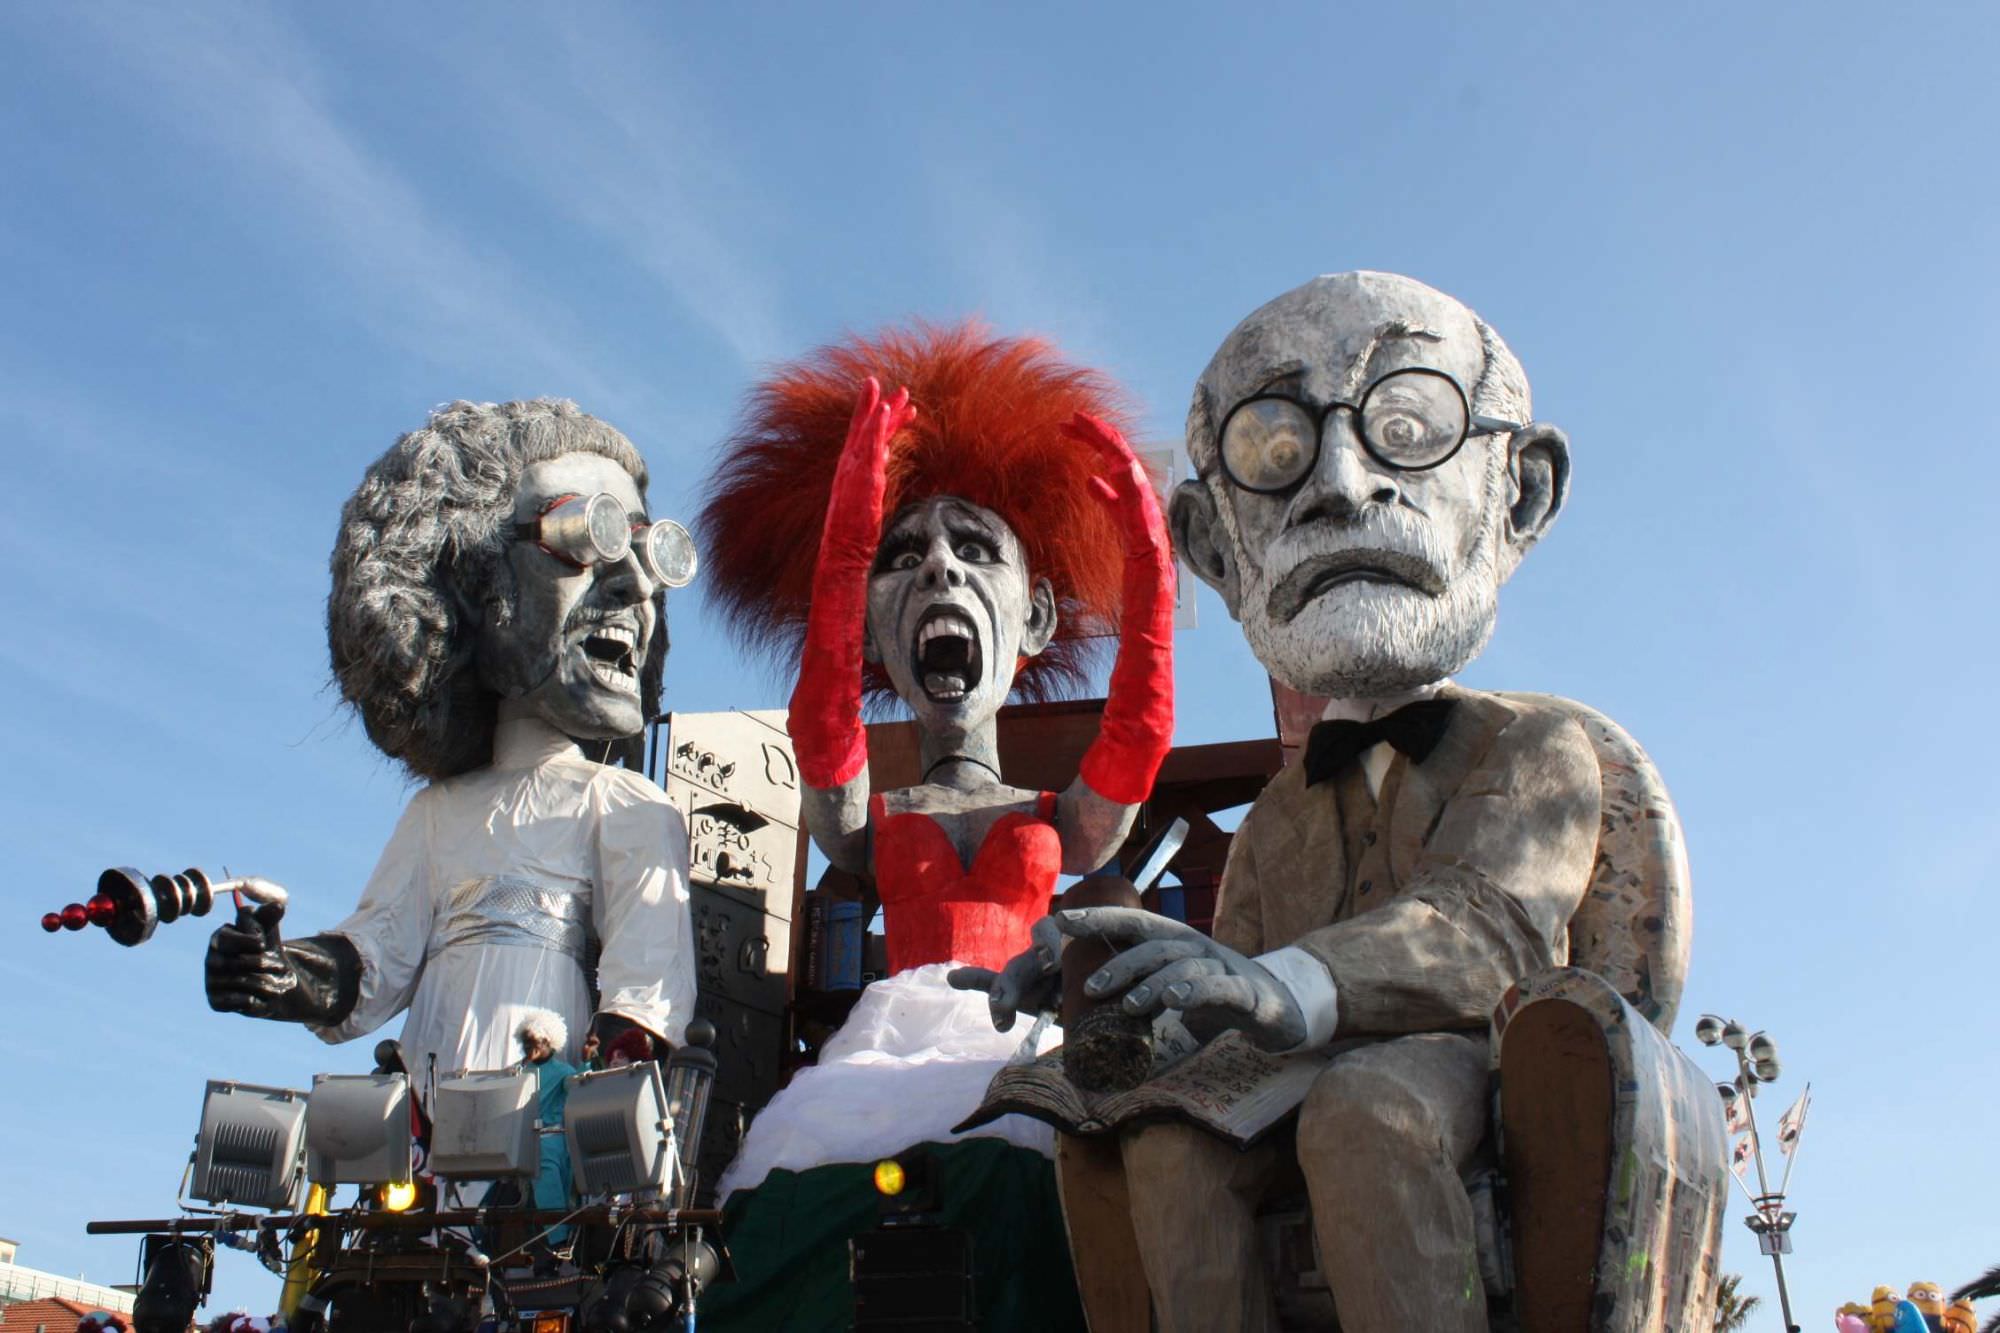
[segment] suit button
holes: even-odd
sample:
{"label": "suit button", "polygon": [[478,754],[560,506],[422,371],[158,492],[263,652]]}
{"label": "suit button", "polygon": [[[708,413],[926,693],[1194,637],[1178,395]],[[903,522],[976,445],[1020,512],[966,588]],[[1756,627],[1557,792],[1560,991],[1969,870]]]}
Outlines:
{"label": "suit button", "polygon": [[1361,894],[1366,894],[1372,891],[1372,881],[1365,880],[1360,883],[1359,890]]}
{"label": "suit button", "polygon": [[1364,845],[1371,846],[1375,844],[1377,840],[1377,833],[1372,830],[1364,834]]}

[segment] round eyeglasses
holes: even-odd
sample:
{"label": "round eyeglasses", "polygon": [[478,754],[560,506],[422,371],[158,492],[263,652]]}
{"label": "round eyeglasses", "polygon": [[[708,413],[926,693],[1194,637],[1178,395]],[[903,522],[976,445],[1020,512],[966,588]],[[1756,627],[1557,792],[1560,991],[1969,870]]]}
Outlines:
{"label": "round eyeglasses", "polygon": [[548,554],[576,568],[621,561],[636,548],[641,565],[653,581],[671,589],[687,586],[696,573],[697,557],[692,537],[682,525],[670,519],[647,522],[643,515],[628,516],[618,498],[607,492],[589,496],[563,494],[546,503],[534,521],[515,524],[516,539],[535,542]]}
{"label": "round eyeglasses", "polygon": [[1289,396],[1262,393],[1239,402],[1225,419],[1221,434],[1220,462],[1230,482],[1243,489],[1263,493],[1286,491],[1304,481],[1317,463],[1328,418],[1337,408],[1354,412],[1359,439],[1371,458],[1398,471],[1422,471],[1438,467],[1455,455],[1469,434],[1520,431],[1522,424],[1473,414],[1465,391],[1454,377],[1442,371],[1413,368],[1389,372],[1371,383],[1356,404],[1333,402],[1315,409]]}

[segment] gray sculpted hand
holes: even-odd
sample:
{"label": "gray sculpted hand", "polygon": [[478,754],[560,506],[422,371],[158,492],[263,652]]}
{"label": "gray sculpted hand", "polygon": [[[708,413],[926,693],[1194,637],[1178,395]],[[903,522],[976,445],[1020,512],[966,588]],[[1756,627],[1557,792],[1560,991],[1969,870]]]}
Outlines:
{"label": "gray sculpted hand", "polygon": [[1034,1014],[1055,1008],[1059,996],[1062,937],[1053,918],[1045,916],[1031,928],[1031,947],[1011,959],[999,972],[979,967],[956,967],[946,978],[955,989],[987,991],[994,1028],[1003,1032],[1011,1029],[1018,1013]]}
{"label": "gray sculpted hand", "polygon": [[1150,1016],[1164,1009],[1178,1010],[1186,1027],[1204,1042],[1234,1028],[1263,1049],[1277,1051],[1298,1046],[1307,1036],[1306,1018],[1290,989],[1260,963],[1222,945],[1183,923],[1139,909],[1107,907],[1056,912],[1057,926],[1066,938],[1098,938],[1122,950],[1085,982],[1085,994],[1097,999],[1123,992],[1122,1008],[1136,1016]]}

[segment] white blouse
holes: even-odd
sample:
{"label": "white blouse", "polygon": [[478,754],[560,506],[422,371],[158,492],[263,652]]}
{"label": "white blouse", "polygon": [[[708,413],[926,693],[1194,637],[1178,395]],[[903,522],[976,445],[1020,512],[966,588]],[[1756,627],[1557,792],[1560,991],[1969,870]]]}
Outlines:
{"label": "white blouse", "polygon": [[313,1029],[331,1043],[370,1033],[407,1007],[401,1039],[412,1080],[425,1087],[434,1055],[436,1072],[502,1068],[519,1060],[512,1034],[529,1009],[551,1009],[569,1025],[562,1059],[573,1063],[592,1015],[584,969],[587,941],[599,941],[597,1011],[620,1015],[678,1045],[694,1009],[696,976],[688,892],[688,834],[684,818],[658,787],[638,773],[585,760],[572,740],[536,718],[500,722],[491,766],[428,784],[408,804],[353,914],[331,931],[352,941],[363,963],[359,1002],[343,1023]]}

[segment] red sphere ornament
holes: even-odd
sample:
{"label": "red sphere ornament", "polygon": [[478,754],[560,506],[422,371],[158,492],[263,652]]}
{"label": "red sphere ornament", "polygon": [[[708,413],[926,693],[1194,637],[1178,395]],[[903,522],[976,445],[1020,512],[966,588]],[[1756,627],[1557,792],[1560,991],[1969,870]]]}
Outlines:
{"label": "red sphere ornament", "polygon": [[41,920],[42,929],[53,934],[62,928],[63,920],[61,913],[52,911],[44,914]]}
{"label": "red sphere ornament", "polygon": [[89,899],[86,905],[86,913],[91,924],[107,927],[117,914],[114,901],[107,895],[99,894]]}
{"label": "red sphere ornament", "polygon": [[65,906],[60,915],[62,927],[75,932],[84,929],[89,923],[88,909],[82,904],[73,903]]}

